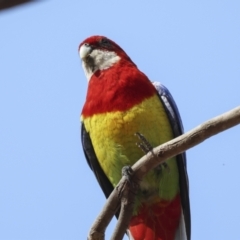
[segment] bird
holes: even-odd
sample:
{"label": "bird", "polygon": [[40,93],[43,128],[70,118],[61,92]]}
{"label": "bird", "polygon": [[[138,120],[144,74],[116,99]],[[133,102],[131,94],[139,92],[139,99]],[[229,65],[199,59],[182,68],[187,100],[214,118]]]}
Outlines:
{"label": "bird", "polygon": [[[81,124],[81,140],[84,154],[87,161],[106,197],[108,197],[121,179],[122,167],[131,166],[145,154],[136,145],[136,133],[141,133],[153,148],[183,134],[183,127],[179,112],[175,102],[169,91],[162,83],[155,81],[150,81],[146,75],[139,70],[137,66],[120,46],[112,40],[104,36],[96,35],[87,38],[80,43],[78,50],[84,72],[88,82],[85,102],[82,109],[80,118]],[[135,240],[190,240],[191,234],[191,223],[188,178],[186,164],[186,156],[185,152],[166,160],[167,167],[159,166],[147,173],[141,182],[135,198],[134,209],[127,231],[128,239]]]}

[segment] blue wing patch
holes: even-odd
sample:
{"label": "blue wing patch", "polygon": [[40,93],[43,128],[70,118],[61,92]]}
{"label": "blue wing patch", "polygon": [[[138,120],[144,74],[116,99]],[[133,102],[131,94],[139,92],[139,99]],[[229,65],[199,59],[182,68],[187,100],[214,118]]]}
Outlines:
{"label": "blue wing patch", "polygon": [[[187,237],[187,239],[190,239],[191,231],[191,220],[190,209],[189,192],[189,188],[188,177],[186,167],[186,154],[185,152],[176,156],[179,172],[180,191],[182,207],[185,222]],[[183,134],[183,127],[181,118],[176,104],[172,96],[166,87],[159,82],[152,82],[158,93],[160,100],[163,104],[170,122],[171,126],[172,127],[174,136],[177,137],[182,134]]]}

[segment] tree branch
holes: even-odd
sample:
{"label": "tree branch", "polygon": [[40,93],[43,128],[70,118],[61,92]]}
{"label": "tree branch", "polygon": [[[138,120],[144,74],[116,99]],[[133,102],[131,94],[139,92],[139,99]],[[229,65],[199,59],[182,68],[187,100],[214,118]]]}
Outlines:
{"label": "tree branch", "polygon": [[34,2],[34,0],[0,0],[0,11],[3,10],[11,8],[22,4],[27,3]]}
{"label": "tree branch", "polygon": [[151,170],[168,159],[177,155],[213,136],[234,126],[240,124],[240,106],[232,110],[216,117],[202,124],[182,135],[174,139],[155,148],[150,152],[144,156],[132,166],[132,173],[131,180],[134,184],[129,184],[127,179],[124,175],[109,197],[102,211],[91,228],[89,235],[88,240],[103,240],[104,236],[105,230],[110,221],[119,208],[121,201],[121,211],[116,228],[111,239],[116,240],[122,240],[124,233],[125,233],[131,217],[134,199],[134,193],[142,178]]}

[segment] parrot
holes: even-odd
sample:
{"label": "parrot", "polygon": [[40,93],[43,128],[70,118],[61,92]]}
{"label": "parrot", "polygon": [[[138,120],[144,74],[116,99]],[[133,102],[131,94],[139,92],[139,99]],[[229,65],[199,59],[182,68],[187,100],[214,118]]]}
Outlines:
{"label": "parrot", "polygon": [[[139,70],[137,66],[120,46],[112,40],[104,36],[97,35],[86,38],[79,46],[78,51],[83,69],[88,82],[88,86],[85,102],[82,109],[80,118],[81,124],[81,139],[84,155],[107,199],[122,177],[122,167],[131,166],[145,154],[141,149],[136,146],[136,133],[141,133],[153,148],[183,134],[183,127],[179,112],[173,97],[165,86],[157,81],[151,82],[145,74]],[[191,230],[190,204],[189,197],[189,187],[186,163],[186,153],[185,152],[167,160],[165,167],[161,164],[146,174],[140,184],[134,200],[134,210],[126,232],[130,240],[190,240]]]}

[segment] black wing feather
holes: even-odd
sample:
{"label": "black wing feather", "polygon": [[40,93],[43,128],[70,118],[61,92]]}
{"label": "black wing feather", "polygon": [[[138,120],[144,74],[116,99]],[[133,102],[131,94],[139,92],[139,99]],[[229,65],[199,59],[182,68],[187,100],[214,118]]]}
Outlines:
{"label": "black wing feather", "polygon": [[81,136],[82,144],[85,156],[90,167],[94,173],[97,179],[99,184],[103,191],[107,199],[113,190],[113,186],[112,185],[106,176],[101,167],[97,159],[91,140],[89,134],[86,130],[84,125],[82,122],[81,132]]}

